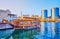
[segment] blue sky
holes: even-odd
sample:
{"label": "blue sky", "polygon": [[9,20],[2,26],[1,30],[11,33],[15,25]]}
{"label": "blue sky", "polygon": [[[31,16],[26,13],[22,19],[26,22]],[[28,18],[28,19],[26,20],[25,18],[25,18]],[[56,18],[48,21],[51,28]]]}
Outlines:
{"label": "blue sky", "polygon": [[32,15],[32,14],[39,15],[40,17],[41,13],[42,8],[43,9],[47,9],[48,11],[48,15],[49,17],[51,13],[50,12],[52,7],[59,7],[60,9],[60,0],[0,0],[0,9],[5,9],[3,10],[8,9],[12,12],[11,13],[19,15],[22,14],[20,12],[22,11],[23,14]]}

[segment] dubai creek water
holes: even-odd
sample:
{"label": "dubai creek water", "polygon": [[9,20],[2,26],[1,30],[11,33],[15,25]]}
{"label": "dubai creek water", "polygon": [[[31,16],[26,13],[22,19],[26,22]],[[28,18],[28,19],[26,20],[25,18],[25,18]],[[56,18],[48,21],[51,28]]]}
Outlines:
{"label": "dubai creek water", "polygon": [[27,30],[17,30],[13,29],[5,30],[0,30],[0,39],[60,39],[60,22],[43,22],[39,23],[41,24],[40,28],[33,29]]}

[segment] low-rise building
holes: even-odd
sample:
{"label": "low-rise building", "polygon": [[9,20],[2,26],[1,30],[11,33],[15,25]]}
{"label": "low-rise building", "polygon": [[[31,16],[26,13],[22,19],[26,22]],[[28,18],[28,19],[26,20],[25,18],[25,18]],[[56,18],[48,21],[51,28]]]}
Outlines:
{"label": "low-rise building", "polygon": [[13,14],[8,14],[8,21],[13,21],[11,20],[17,19],[17,15]]}

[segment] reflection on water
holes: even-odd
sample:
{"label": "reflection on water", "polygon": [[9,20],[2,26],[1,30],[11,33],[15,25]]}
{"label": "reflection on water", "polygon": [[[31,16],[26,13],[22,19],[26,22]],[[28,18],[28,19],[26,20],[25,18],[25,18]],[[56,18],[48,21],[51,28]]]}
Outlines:
{"label": "reflection on water", "polygon": [[55,23],[52,22],[52,28],[51,26],[52,30],[52,37],[56,36],[55,35]]}
{"label": "reflection on water", "polygon": [[0,33],[0,39],[2,38],[3,39],[60,39],[60,22],[41,22],[41,26],[40,29],[36,29],[26,30],[1,30]]}
{"label": "reflection on water", "polygon": [[56,22],[55,25],[55,29],[56,27],[55,32],[56,34],[55,35],[56,37],[60,37],[60,22]]}
{"label": "reflection on water", "polygon": [[35,29],[33,30],[15,30],[15,31],[12,35],[13,38],[16,39],[33,39],[33,35],[37,35],[38,33],[39,32]]}
{"label": "reflection on water", "polygon": [[6,39],[7,37],[11,36],[14,31],[13,29],[9,30],[0,30],[0,39],[3,38],[1,39]]}

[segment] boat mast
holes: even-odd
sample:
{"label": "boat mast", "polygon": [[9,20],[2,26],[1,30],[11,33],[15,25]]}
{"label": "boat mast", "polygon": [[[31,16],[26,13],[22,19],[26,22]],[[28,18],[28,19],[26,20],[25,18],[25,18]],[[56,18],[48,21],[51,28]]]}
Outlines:
{"label": "boat mast", "polygon": [[21,19],[23,19],[23,15],[21,10]]}

